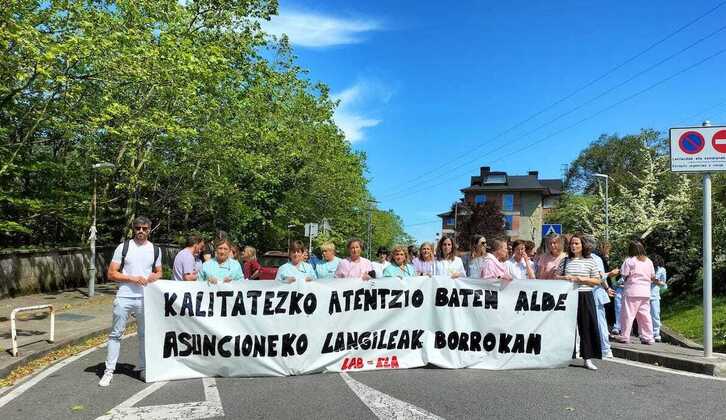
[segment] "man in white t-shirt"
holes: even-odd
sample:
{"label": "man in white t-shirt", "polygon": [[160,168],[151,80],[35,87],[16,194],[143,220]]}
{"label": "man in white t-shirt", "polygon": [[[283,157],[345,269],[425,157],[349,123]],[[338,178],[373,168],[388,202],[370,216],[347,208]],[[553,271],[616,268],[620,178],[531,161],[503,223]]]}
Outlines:
{"label": "man in white t-shirt", "polygon": [[148,218],[141,216],[135,219],[133,223],[133,240],[128,240],[118,246],[115,251],[107,275],[108,279],[119,283],[117,294],[113,304],[113,316],[112,327],[109,337],[105,372],[100,381],[98,386],[106,387],[110,385],[120,352],[120,341],[130,314],[133,314],[137,321],[137,325],[139,344],[139,377],[145,382],[144,322],[143,289],[145,285],[155,281],[161,277],[162,273],[161,253],[159,248],[147,240],[150,233],[151,223]]}

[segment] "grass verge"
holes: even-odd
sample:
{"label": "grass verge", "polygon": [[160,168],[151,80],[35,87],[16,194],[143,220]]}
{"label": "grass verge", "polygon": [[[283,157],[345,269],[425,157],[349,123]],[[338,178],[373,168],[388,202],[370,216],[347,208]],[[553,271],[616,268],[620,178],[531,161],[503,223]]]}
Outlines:
{"label": "grass verge", "polygon": [[[703,305],[702,298],[698,297],[679,298],[676,302],[673,297],[668,296],[663,299],[661,303],[661,318],[664,324],[688,338],[702,344],[703,342]],[[712,311],[713,321],[713,345],[714,351],[721,352],[726,352],[726,296],[718,296],[713,299]]]}

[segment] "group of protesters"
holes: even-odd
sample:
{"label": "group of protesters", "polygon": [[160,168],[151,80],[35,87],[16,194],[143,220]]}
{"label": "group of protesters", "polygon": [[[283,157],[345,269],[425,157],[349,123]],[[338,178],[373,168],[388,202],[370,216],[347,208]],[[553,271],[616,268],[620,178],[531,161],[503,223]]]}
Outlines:
{"label": "group of protesters", "polygon": [[[278,268],[275,281],[285,284],[339,278],[359,278],[365,281],[384,277],[447,276],[451,278],[494,279],[505,285],[512,281],[532,279],[571,281],[578,289],[577,334],[573,358],[579,353],[587,369],[597,370],[591,359],[612,357],[609,341],[629,342],[634,320],[637,320],[640,341],[647,345],[660,340],[660,292],[666,285],[666,273],[659,255],[649,259],[641,242],[633,239],[628,246],[628,257],[619,269],[609,269],[609,243],[598,243],[592,235],[562,235],[550,234],[539,248],[532,241],[492,239],[490,244],[484,236],[474,236],[469,253],[459,253],[454,238],[444,236],[435,244],[426,241],[418,247],[397,245],[390,249],[378,248],[374,262],[363,257],[364,243],[359,239],[350,239],[346,245],[348,257],[341,259],[337,255],[335,244],[328,242],[320,246],[322,258],[312,255],[301,241],[291,241],[288,251],[289,261]],[[150,219],[142,216],[133,221],[133,238],[122,243],[116,248],[106,277],[120,284],[113,307],[113,318],[105,369],[99,385],[104,387],[110,385],[119,355],[121,338],[130,314],[137,319],[139,343],[139,378],[145,381],[143,287],[163,276],[160,249],[148,241],[151,225]],[[216,235],[213,248],[208,247],[204,238],[193,234],[186,240],[185,247],[176,255],[173,265],[173,279],[181,281],[204,281],[210,284],[259,279],[260,269],[255,248],[247,246],[241,248],[232,243],[222,231]],[[607,320],[606,308],[614,297],[614,321],[611,329]]]}

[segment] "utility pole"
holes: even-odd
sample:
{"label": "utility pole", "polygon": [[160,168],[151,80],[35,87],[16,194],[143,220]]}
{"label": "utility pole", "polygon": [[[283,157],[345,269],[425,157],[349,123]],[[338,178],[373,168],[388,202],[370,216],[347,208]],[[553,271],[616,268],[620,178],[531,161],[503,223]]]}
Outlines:
{"label": "utility pole", "polygon": [[92,224],[89,230],[90,254],[90,262],[88,270],[89,275],[88,286],[88,297],[90,298],[95,295],[96,267],[95,268],[96,254],[96,247],[97,229],[96,225],[97,221],[97,170],[103,168],[114,169],[115,165],[105,162],[92,165],[93,177],[92,215]]}
{"label": "utility pole", "polygon": [[[712,219],[711,188],[711,173],[704,173],[703,180],[703,297],[704,319],[704,357],[708,358],[713,357],[712,350],[713,343],[712,334]],[[711,126],[710,121],[704,121],[702,126],[707,127]]]}
{"label": "utility pole", "polygon": [[592,176],[606,179],[605,180],[605,222],[606,226],[605,233],[605,238],[606,242],[609,242],[609,197],[608,193],[609,193],[608,189],[609,185],[609,176],[605,174],[596,173]]}
{"label": "utility pole", "polygon": [[368,216],[367,233],[367,257],[370,261],[371,256],[371,252],[372,244],[371,240],[372,220],[373,205],[378,203],[378,201],[372,199],[368,199],[367,202],[369,206],[368,210],[369,210]]}

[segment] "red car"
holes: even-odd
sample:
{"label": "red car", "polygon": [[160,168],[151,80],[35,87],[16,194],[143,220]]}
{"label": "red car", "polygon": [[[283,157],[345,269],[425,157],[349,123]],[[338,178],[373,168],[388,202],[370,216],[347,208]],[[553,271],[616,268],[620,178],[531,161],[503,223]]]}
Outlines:
{"label": "red car", "polygon": [[259,280],[274,280],[277,273],[278,268],[289,261],[288,254],[282,251],[267,251],[258,259],[261,266],[260,271]]}

